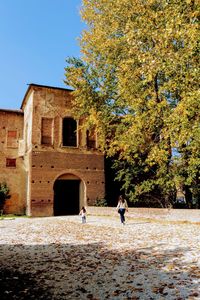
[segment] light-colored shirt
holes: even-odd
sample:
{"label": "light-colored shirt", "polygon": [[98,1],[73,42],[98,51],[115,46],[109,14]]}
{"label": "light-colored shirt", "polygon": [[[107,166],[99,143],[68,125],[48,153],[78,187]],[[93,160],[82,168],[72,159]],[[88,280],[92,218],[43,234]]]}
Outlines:
{"label": "light-colored shirt", "polygon": [[79,214],[80,215],[82,216],[80,217],[86,217],[86,211],[85,213],[82,209]]}
{"label": "light-colored shirt", "polygon": [[124,202],[120,201],[118,202],[117,209],[121,208],[128,209],[127,201],[125,199]]}

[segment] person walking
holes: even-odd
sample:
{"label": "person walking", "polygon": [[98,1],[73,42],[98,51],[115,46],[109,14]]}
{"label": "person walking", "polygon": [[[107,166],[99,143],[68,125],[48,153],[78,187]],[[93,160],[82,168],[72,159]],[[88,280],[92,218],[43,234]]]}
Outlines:
{"label": "person walking", "polygon": [[79,214],[80,215],[81,215],[82,220],[82,224],[86,223],[86,210],[84,206],[83,206]]}
{"label": "person walking", "polygon": [[120,216],[121,223],[124,225],[125,225],[125,214],[126,210],[128,213],[128,208],[127,201],[121,196],[123,195],[120,195],[118,200],[117,209],[118,212]]}

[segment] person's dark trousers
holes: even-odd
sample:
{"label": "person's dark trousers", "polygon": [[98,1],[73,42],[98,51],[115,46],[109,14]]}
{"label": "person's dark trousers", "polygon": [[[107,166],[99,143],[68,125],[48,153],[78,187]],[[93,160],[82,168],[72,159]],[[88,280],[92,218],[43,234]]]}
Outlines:
{"label": "person's dark trousers", "polygon": [[86,223],[86,216],[83,216],[82,218],[82,222],[83,224]]}
{"label": "person's dark trousers", "polygon": [[124,208],[120,208],[119,211],[121,223],[124,223],[125,222],[125,218],[124,213],[125,215],[125,209]]}

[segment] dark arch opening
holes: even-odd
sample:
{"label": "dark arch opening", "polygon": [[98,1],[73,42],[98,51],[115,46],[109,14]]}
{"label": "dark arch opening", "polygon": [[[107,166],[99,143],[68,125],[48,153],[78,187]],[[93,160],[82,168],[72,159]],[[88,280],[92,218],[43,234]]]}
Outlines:
{"label": "dark arch opening", "polygon": [[79,213],[79,208],[80,188],[80,180],[78,179],[58,179],[55,181],[54,188],[54,216],[67,215],[74,215]]}

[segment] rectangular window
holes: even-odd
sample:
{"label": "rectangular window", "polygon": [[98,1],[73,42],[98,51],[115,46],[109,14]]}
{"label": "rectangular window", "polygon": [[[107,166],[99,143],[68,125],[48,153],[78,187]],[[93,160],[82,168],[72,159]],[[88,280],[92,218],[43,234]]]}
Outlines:
{"label": "rectangular window", "polygon": [[6,167],[9,167],[16,168],[16,159],[6,158]]}
{"label": "rectangular window", "polygon": [[17,131],[15,130],[8,130],[7,133],[7,147],[10,148],[16,148],[18,147],[17,140]]}
{"label": "rectangular window", "polygon": [[77,121],[72,118],[64,118],[63,121],[63,146],[69,146],[76,147],[77,145]]}
{"label": "rectangular window", "polygon": [[96,134],[95,129],[94,129],[89,130],[91,131],[87,130],[87,148],[94,148],[92,149],[96,148]]}
{"label": "rectangular window", "polygon": [[13,138],[16,139],[17,137],[17,131],[8,131],[8,136],[9,138]]}
{"label": "rectangular window", "polygon": [[46,145],[52,145],[53,143],[53,118],[42,118],[41,131],[41,144]]}

